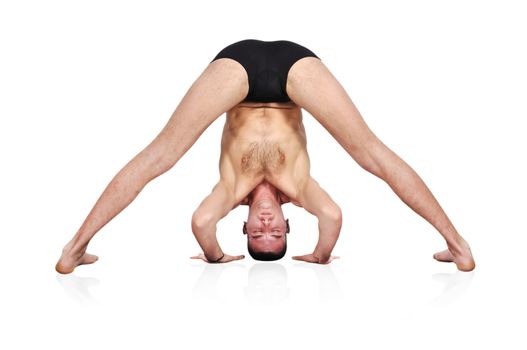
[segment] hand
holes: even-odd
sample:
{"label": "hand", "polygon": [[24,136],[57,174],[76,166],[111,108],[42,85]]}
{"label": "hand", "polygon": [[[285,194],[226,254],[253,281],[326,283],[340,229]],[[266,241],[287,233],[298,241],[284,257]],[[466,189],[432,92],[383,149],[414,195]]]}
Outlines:
{"label": "hand", "polygon": [[328,261],[324,261],[313,254],[305,254],[307,255],[297,256],[293,256],[292,259],[312,263],[324,264],[328,264],[334,260],[341,258],[337,256],[331,256],[326,260]]}
{"label": "hand", "polygon": [[[233,256],[225,254],[222,259],[216,262],[217,263],[225,263],[230,262],[236,260],[240,260],[244,258],[244,255]],[[211,263],[206,257],[203,253],[199,253],[198,255],[190,257],[192,258],[190,259],[200,259],[208,263]]]}

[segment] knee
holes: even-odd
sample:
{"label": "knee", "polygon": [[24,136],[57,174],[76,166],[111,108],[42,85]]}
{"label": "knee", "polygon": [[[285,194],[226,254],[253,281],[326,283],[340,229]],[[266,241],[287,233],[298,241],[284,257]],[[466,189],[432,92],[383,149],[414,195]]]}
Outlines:
{"label": "knee", "polygon": [[133,159],[131,163],[137,173],[141,175],[145,182],[148,182],[163,174],[172,168],[176,163],[176,159],[160,152],[154,152],[151,148],[147,148],[142,151]]}
{"label": "knee", "polygon": [[358,150],[352,153],[352,157],[361,168],[371,173],[375,173],[376,167],[375,168],[375,163],[369,151],[365,149],[361,149],[363,150]]}
{"label": "knee", "polygon": [[167,172],[177,163],[177,159],[171,156],[165,156],[165,157],[161,159],[154,165],[155,173],[156,176],[163,174]]}
{"label": "knee", "polygon": [[383,151],[386,147],[380,140],[376,139],[354,148],[350,153],[350,154],[360,167],[369,172],[379,177],[381,176],[382,155]]}
{"label": "knee", "polygon": [[170,170],[179,160],[182,154],[177,149],[167,132],[164,129],[144,150],[140,152],[139,157],[144,168],[147,169],[152,178],[154,178]]}

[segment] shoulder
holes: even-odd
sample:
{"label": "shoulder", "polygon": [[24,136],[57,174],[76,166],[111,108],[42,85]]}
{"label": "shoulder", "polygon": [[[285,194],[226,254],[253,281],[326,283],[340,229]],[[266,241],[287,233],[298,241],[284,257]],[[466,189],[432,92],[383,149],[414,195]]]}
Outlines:
{"label": "shoulder", "polygon": [[240,205],[249,205],[249,196],[247,196],[241,200],[237,205],[237,206]]}
{"label": "shoulder", "polygon": [[283,177],[278,179],[274,178],[268,180],[278,191],[280,203],[283,204],[287,203],[291,203],[299,207],[303,207],[302,200],[303,194],[307,185],[307,182],[309,182],[309,175],[307,178],[303,178],[295,179],[288,177]]}
{"label": "shoulder", "polygon": [[298,201],[299,200],[293,199],[291,198],[284,193],[282,192],[279,193],[280,204],[292,203],[294,205],[300,207],[302,207]]}
{"label": "shoulder", "polygon": [[233,202],[233,209],[240,205],[249,205],[249,197],[251,193],[262,180],[262,176],[252,177],[240,176],[235,178],[223,181],[225,188],[229,193],[230,197]]}
{"label": "shoulder", "polygon": [[313,196],[313,192],[316,192],[320,187],[317,181],[310,176],[309,176],[302,182],[298,188],[298,201],[301,203],[305,202],[308,199]]}

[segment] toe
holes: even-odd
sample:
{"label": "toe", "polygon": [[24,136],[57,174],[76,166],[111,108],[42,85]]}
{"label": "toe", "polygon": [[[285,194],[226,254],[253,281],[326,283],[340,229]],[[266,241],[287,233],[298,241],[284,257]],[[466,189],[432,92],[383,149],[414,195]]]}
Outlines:
{"label": "toe", "polygon": [[98,259],[99,258],[95,255],[85,253],[81,261],[81,264],[91,264],[97,261]]}
{"label": "toe", "polygon": [[434,259],[444,262],[450,262],[454,261],[454,257],[453,256],[449,250],[445,250],[434,254]]}

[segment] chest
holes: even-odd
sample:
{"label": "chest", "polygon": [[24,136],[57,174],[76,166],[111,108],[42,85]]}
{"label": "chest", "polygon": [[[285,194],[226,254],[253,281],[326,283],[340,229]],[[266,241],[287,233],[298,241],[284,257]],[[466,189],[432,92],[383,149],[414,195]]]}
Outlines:
{"label": "chest", "polygon": [[278,143],[265,140],[260,140],[262,141],[249,143],[240,153],[241,157],[239,166],[242,173],[249,174],[254,174],[266,172],[279,173],[284,169],[286,162],[286,153],[280,146]]}

